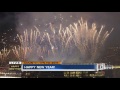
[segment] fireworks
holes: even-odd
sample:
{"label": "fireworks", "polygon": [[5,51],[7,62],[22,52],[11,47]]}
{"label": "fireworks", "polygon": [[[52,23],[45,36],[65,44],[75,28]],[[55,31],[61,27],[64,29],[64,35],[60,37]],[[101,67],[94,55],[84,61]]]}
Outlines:
{"label": "fireworks", "polygon": [[[102,47],[112,31],[113,31],[113,28],[110,32],[108,31],[104,31],[105,26],[101,26],[100,30],[97,30],[97,27],[95,23],[93,23],[91,28],[89,28],[88,23],[83,21],[82,19],[77,22],[79,23],[74,23],[69,25],[69,27],[63,28],[61,23],[59,29],[54,28],[52,24],[50,22],[50,26],[49,30],[42,31],[34,25],[34,29],[29,30],[25,30],[22,35],[17,34],[17,37],[20,43],[20,45],[18,46],[14,46],[14,48],[12,50],[14,54],[18,59],[19,60],[39,60],[40,57],[43,57],[44,59],[49,61],[50,60],[54,61],[62,60],[60,61],[69,60],[73,55],[74,57],[77,52],[77,57],[79,57],[72,60],[74,60],[79,59],[80,63],[81,61],[86,62],[95,62],[97,59],[100,53],[100,51],[102,48]],[[3,58],[3,55],[0,51],[0,58]],[[4,55],[8,55],[8,52],[7,54]]]}
{"label": "fireworks", "polygon": [[37,39],[40,35],[40,33],[37,28],[38,27],[34,27],[37,29],[35,30],[33,30],[31,29],[30,35],[26,29],[23,33],[23,35],[18,35],[17,33],[17,38],[18,38],[21,44],[21,46],[25,47],[30,46],[30,47],[34,47],[35,44]]}
{"label": "fireworks", "polygon": [[[63,29],[61,24],[59,30],[55,30],[55,29],[52,25],[51,23],[50,25],[50,30],[51,28],[50,32],[40,32],[40,30],[35,26],[33,31],[32,28],[30,32],[27,31],[29,30],[25,30],[22,35],[17,34],[17,38],[19,39],[21,45],[17,48],[16,45],[12,50],[16,57],[20,59],[38,59],[39,57],[43,56],[45,59],[50,58],[53,60],[56,59],[56,60],[58,59],[62,59],[63,55],[67,53],[69,53],[68,47],[70,46],[70,41],[72,38],[72,34],[69,30],[69,29],[64,30],[64,27]],[[27,53],[29,53],[29,57],[27,54]],[[29,51],[30,49],[30,53]],[[26,57],[28,56],[28,58]]]}
{"label": "fireworks", "polygon": [[6,60],[10,52],[10,50],[8,50],[5,48],[1,50],[0,53],[0,59],[3,63],[5,59]]}
{"label": "fireworks", "polygon": [[27,60],[27,56],[31,53],[31,48],[29,47],[25,47],[17,46],[19,47],[14,46],[14,48],[12,50],[14,54],[17,58],[19,60]]}
{"label": "fireworks", "polygon": [[87,24],[87,22],[83,22],[82,18],[79,22],[80,23],[75,23],[73,24],[75,25],[71,26],[74,34],[73,35],[73,39],[75,43],[75,45],[76,45],[80,52],[81,57],[82,57],[88,61],[89,59],[90,61],[91,62],[97,59],[97,55],[99,54],[101,49],[102,49],[102,47],[104,44],[106,40],[109,36],[110,34],[113,30],[113,28],[110,32],[106,31],[106,32],[103,31],[104,27],[105,26],[101,26],[101,30],[100,28],[99,32],[96,28],[96,26],[93,22],[92,27],[91,29],[90,29]]}
{"label": "fireworks", "polygon": [[16,57],[20,60],[20,59],[25,60],[30,60],[34,59],[32,60],[37,59],[37,61],[39,57],[44,56],[47,51],[45,46],[41,46],[41,45],[44,40],[44,38],[45,38],[47,34],[45,32],[42,36],[41,34],[37,27],[35,26],[34,28],[36,29],[34,30],[31,29],[29,33],[28,30],[25,30],[23,33],[23,35],[18,35],[17,33],[17,37],[19,40],[21,45],[17,48],[15,45],[14,49],[12,49],[14,54],[15,54]]}

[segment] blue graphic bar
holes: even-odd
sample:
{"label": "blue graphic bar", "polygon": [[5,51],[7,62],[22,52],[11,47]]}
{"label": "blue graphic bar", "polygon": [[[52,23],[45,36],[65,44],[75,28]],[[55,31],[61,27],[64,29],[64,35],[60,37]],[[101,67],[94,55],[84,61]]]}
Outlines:
{"label": "blue graphic bar", "polygon": [[36,65],[32,64],[31,65],[29,64],[23,64],[21,68],[22,71],[96,71],[96,65],[92,64],[93,65],[47,65],[45,64],[46,65],[41,64],[43,65],[37,64],[39,65],[34,64]]}

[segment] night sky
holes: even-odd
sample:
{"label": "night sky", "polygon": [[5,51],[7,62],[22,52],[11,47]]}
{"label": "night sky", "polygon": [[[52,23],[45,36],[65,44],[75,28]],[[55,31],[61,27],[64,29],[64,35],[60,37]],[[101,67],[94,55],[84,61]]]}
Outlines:
{"label": "night sky", "polygon": [[[10,47],[10,46],[18,43],[17,40],[14,40],[14,36],[15,37],[17,33],[22,33],[25,29],[29,29],[33,27],[34,25],[38,27],[40,27],[41,30],[44,30],[49,28],[49,23],[55,24],[53,25],[57,27],[61,24],[61,22],[64,27],[68,26],[68,25],[78,21],[81,17],[89,22],[87,23],[89,24],[96,23],[99,28],[101,25],[105,25],[106,26],[105,29],[109,31],[113,28],[114,28],[114,30],[108,39],[105,45],[108,46],[106,47],[120,45],[120,40],[119,42],[120,34],[120,12],[0,12],[0,45],[0,49],[2,49],[4,47]],[[4,44],[2,42],[3,40]]]}
{"label": "night sky", "polygon": [[[39,27],[39,24],[41,29],[45,29],[49,27],[48,25],[50,22],[57,26],[61,23],[64,25],[62,26],[69,26],[67,25],[74,23],[72,22],[77,22],[80,18],[81,17],[82,17],[90,23],[90,24],[95,22],[99,26],[104,25],[107,27],[104,29],[108,30],[112,30],[110,29],[114,28],[114,32],[111,35],[107,41],[109,46],[109,42],[110,43],[114,44],[119,43],[120,33],[120,13],[118,12],[33,12],[35,13],[29,12],[23,12],[25,13],[19,12],[0,12],[0,39],[2,39],[6,38],[8,41],[9,42],[13,42],[13,43],[15,42],[11,40],[10,35],[13,38],[16,34],[17,33],[21,33],[24,29],[33,27],[35,25]],[[3,35],[4,37],[4,38],[2,37]],[[7,33],[6,35],[4,34]],[[0,44],[1,45],[1,42]]]}
{"label": "night sky", "polygon": [[[4,40],[7,44],[8,46],[8,43],[13,44],[17,43],[11,38],[14,38],[16,35],[16,33],[20,33],[27,28],[27,29],[33,27],[35,25],[39,27],[44,30],[45,29],[47,29],[50,22],[56,26],[57,26],[61,23],[62,23],[64,27],[68,26],[68,25],[78,21],[81,18],[79,17],[83,17],[83,19],[87,20],[90,24],[95,22],[97,25],[98,26],[104,25],[107,27],[104,29],[108,30],[112,30],[110,29],[114,28],[114,30],[113,32],[107,41],[106,45],[109,46],[114,45],[118,43],[120,43],[119,41],[120,35],[119,36],[120,32],[120,13],[118,12],[33,12],[35,13],[29,12],[0,12],[0,40],[3,39],[1,40],[5,39]],[[0,49],[3,48],[3,45],[0,41]],[[8,41],[5,41],[6,40]]]}
{"label": "night sky", "polygon": [[[104,28],[109,31],[113,28],[114,28],[114,30],[108,39],[105,45],[105,49],[107,50],[107,48],[112,47],[120,47],[120,12],[0,12],[0,49],[4,48],[2,47],[10,48],[11,45],[15,45],[19,43],[16,39],[14,41],[14,37],[15,37],[17,33],[22,33],[27,27],[27,29],[33,27],[35,25],[41,29],[44,30],[50,27],[48,26],[50,22],[56,26],[56,27],[61,23],[62,23],[64,27],[68,26],[68,25],[78,21],[81,17],[89,22],[87,23],[89,24],[96,23],[99,28],[102,24],[103,25],[107,26]],[[115,63],[113,64],[119,63],[120,65],[120,55],[116,55],[117,59],[113,58],[111,58],[116,60],[112,61],[114,60],[109,61]],[[108,62],[107,60],[106,62]]]}

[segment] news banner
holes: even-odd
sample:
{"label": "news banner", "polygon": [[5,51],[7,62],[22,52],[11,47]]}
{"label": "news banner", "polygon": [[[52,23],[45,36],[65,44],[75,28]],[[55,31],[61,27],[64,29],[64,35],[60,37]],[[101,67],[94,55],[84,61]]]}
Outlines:
{"label": "news banner", "polygon": [[9,69],[12,70],[28,71],[96,71],[105,70],[109,69],[120,68],[120,66],[117,66],[109,65],[105,63],[101,63],[87,64],[79,64],[75,65],[71,64],[73,65],[62,64],[62,63],[58,61],[59,62],[38,62],[24,61],[9,61]]}

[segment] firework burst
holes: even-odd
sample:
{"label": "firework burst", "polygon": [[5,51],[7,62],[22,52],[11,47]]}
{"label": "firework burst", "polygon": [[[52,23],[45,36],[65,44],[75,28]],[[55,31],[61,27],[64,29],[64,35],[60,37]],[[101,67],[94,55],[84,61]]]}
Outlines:
{"label": "firework burst", "polygon": [[108,31],[104,31],[104,26],[101,26],[100,30],[97,30],[96,24],[94,23],[93,23],[91,28],[89,28],[87,22],[84,22],[82,19],[77,22],[79,23],[73,23],[75,24],[68,26],[70,27],[63,28],[61,24],[60,25],[59,29],[54,28],[52,24],[50,22],[50,29],[47,31],[40,31],[35,25],[33,30],[32,28],[28,33],[28,30],[25,30],[22,35],[19,35],[18,33],[17,37],[19,40],[21,45],[18,47],[15,46],[12,50],[16,57],[20,59],[29,60],[39,60],[39,57],[43,56],[45,60],[53,60],[51,61],[58,60],[62,60],[60,61],[68,60],[68,57],[73,56],[77,50],[80,58],[82,58],[78,61],[89,62],[94,62],[97,58],[100,53],[100,51],[106,40],[109,36],[113,29],[109,32]]}
{"label": "firework burst", "polygon": [[14,54],[17,58],[19,60],[27,60],[27,59],[29,56],[31,52],[31,48],[29,47],[25,47],[17,46],[19,47],[14,46],[14,48],[12,50]]}
{"label": "firework burst", "polygon": [[102,31],[104,30],[104,26],[101,26],[100,30],[99,31],[95,28],[97,28],[95,23],[92,24],[92,28],[89,28],[87,22],[85,22],[81,19],[81,20],[77,22],[79,23],[74,23],[73,27],[72,24],[70,27],[73,33],[73,39],[75,43],[75,46],[79,49],[80,53],[80,57],[82,57],[85,62],[85,60],[88,61],[93,62],[97,59],[98,55],[99,53],[100,55],[100,49],[101,51],[102,47],[104,44],[106,40],[109,36],[110,34],[113,30],[113,28],[110,32],[106,31]]}
{"label": "firework burst", "polygon": [[0,58],[1,62],[5,62],[3,61],[7,60],[7,58],[10,52],[11,51],[5,48],[1,50],[0,53]]}

